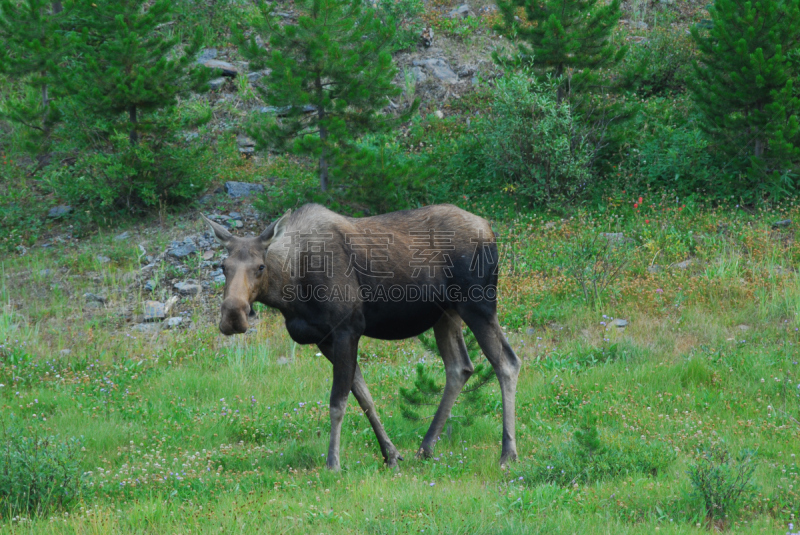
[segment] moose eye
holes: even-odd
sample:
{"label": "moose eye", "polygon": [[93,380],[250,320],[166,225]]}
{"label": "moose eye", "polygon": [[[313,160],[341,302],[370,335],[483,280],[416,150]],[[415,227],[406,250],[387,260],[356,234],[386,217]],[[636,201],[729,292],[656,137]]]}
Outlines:
{"label": "moose eye", "polygon": [[265,269],[265,264],[264,266],[263,264],[259,266],[258,270],[259,272],[263,272]]}

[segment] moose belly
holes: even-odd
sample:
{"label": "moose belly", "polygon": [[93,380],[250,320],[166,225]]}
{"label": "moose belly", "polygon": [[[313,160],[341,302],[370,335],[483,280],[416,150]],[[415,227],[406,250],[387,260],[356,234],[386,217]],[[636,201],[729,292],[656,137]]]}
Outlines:
{"label": "moose belly", "polygon": [[439,319],[443,313],[442,307],[433,303],[382,303],[381,306],[374,304],[368,307],[364,314],[366,322],[366,327],[363,334],[368,337],[386,340],[398,340],[416,336],[430,329]]}

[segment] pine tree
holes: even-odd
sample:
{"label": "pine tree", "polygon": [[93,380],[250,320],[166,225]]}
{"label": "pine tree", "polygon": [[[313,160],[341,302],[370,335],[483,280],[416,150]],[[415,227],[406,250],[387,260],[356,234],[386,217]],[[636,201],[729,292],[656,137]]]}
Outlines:
{"label": "pine tree", "polygon": [[718,142],[719,149],[742,169],[749,168],[751,177],[759,181],[767,177],[779,178],[800,154],[799,123],[800,101],[794,87],[797,74],[790,56],[800,53],[800,0],[716,0],[710,10],[712,23],[707,31],[699,27],[692,28],[692,34],[700,52],[700,62],[694,64],[695,78],[691,85],[694,101],[703,118],[702,129]]}
{"label": "pine tree", "polygon": [[[421,361],[416,367],[416,378],[412,388],[399,387],[399,391],[401,398],[401,412],[404,418],[414,421],[422,421],[422,416],[417,412],[420,407],[428,406],[434,408],[438,407],[445,386],[438,382],[431,372]],[[496,377],[493,368],[485,361],[476,365],[473,374],[461,392],[461,400],[456,403],[460,408],[454,417],[459,418],[462,425],[467,426],[471,425],[476,417],[487,413],[484,387]],[[475,361],[480,355],[481,350],[474,335],[469,329],[465,329],[464,339],[468,354],[471,360]],[[440,355],[433,334],[429,331],[417,337],[425,349],[435,355]]]}
{"label": "pine tree", "polygon": [[52,2],[48,0],[28,0],[21,2],[10,0],[0,0],[0,73],[33,89],[38,95],[21,90],[17,97],[4,101],[2,115],[8,119],[39,131],[46,133],[57,117],[57,109],[51,105],[53,96],[50,89],[58,65],[69,49],[64,30],[65,13],[60,2]]}
{"label": "pine tree", "polygon": [[[272,106],[272,114],[281,113],[279,119],[268,113],[252,127],[251,133],[261,146],[278,149],[291,149],[294,153],[312,155],[318,159],[321,191],[328,190],[332,165],[342,154],[353,148],[353,143],[360,135],[387,131],[396,123],[407,119],[416,108],[416,104],[399,117],[391,119],[379,113],[401,89],[391,83],[396,74],[389,51],[395,30],[393,24],[384,23],[363,0],[304,0],[297,24],[280,25],[273,17],[272,7],[263,2],[260,6],[263,17],[248,40],[235,28],[234,34],[242,52],[255,68],[267,67],[270,71],[259,91],[263,100]],[[259,45],[257,37],[270,41],[271,50]]]}
{"label": "pine tree", "polygon": [[[499,0],[498,6],[503,16],[503,23],[496,26],[496,30],[508,36],[522,41],[519,45],[519,54],[513,61],[519,64],[532,66],[538,71],[549,74],[558,81],[557,94],[559,104],[574,88],[584,88],[594,83],[597,76],[591,71],[613,65],[623,58],[627,50],[624,46],[617,50],[610,40],[611,32],[618,22],[620,15],[620,0],[613,0],[607,4],[597,5],[597,0]],[[516,15],[519,8],[524,8],[525,20],[520,22]],[[503,62],[510,61],[496,56],[496,60]]]}
{"label": "pine tree", "polygon": [[175,105],[178,95],[205,89],[211,73],[209,69],[191,68],[193,59],[200,47],[202,34],[199,28],[192,41],[179,50],[180,38],[170,34],[165,24],[171,21],[172,3],[168,0],[158,0],[151,4],[146,0],[118,0],[106,2],[95,2],[91,0],[77,0],[83,33],[79,47],[80,66],[72,69],[65,79],[80,105],[98,116],[111,117],[126,113],[130,144],[137,144],[140,131],[147,128],[147,122],[142,120],[142,114]]}

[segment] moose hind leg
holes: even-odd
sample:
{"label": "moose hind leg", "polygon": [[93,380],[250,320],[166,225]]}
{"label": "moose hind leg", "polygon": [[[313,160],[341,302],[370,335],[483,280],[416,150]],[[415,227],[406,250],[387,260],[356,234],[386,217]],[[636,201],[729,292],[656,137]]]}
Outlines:
{"label": "moose hind leg", "polygon": [[484,353],[494,369],[501,389],[503,406],[503,434],[501,460],[502,466],[517,459],[517,453],[515,437],[515,395],[521,362],[511,347],[501,329],[495,312],[487,313],[472,311],[463,311],[462,316],[474,335]]}
{"label": "moose hind leg", "polygon": [[474,368],[467,351],[463,338],[461,318],[453,311],[446,311],[434,327],[434,332],[438,348],[444,363],[446,375],[446,381],[442,399],[425,436],[418,452],[418,457],[432,457],[434,447],[450,414],[457,397],[473,372]]}
{"label": "moose hind leg", "polygon": [[391,468],[397,468],[397,461],[402,459],[397,449],[389,438],[383,427],[375,408],[374,403],[362,374],[358,365],[356,365],[355,375],[352,386],[352,391],[360,406],[368,418],[379,443],[382,454],[387,465]]}

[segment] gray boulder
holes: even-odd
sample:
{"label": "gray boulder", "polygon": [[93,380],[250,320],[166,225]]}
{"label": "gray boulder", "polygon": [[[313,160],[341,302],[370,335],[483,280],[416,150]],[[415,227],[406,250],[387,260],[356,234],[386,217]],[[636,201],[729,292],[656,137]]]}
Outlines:
{"label": "gray boulder", "polygon": [[413,61],[414,66],[424,67],[428,72],[443,82],[450,84],[455,84],[459,82],[459,77],[442,58],[429,58],[427,59]]}
{"label": "gray boulder", "polygon": [[217,49],[213,48],[208,48],[201,50],[196,61],[199,64],[203,64],[208,61],[216,58],[218,53]]}
{"label": "gray boulder", "polygon": [[214,69],[218,69],[222,71],[222,75],[228,77],[235,77],[239,72],[236,66],[230,63],[224,61],[216,60],[209,60],[202,63],[202,65],[208,68]]}
{"label": "gray boulder", "polygon": [[183,317],[174,317],[167,319],[166,324],[167,328],[175,328],[181,325],[183,321]]}
{"label": "gray boulder", "polygon": [[226,80],[225,77],[220,77],[213,79],[208,82],[209,86],[212,91],[216,91],[220,89],[224,84]]}
{"label": "gray boulder", "polygon": [[55,218],[62,217],[70,213],[74,209],[68,205],[61,205],[51,208],[48,212],[48,218]]}
{"label": "gray boulder", "polygon": [[264,186],[260,184],[245,183],[245,182],[229,181],[225,183],[225,190],[229,196],[234,198],[245,197],[255,193],[260,193],[264,191]]}
{"label": "gray boulder", "polygon": [[470,8],[467,4],[463,4],[450,11],[447,16],[450,18],[468,18],[471,14]]}
{"label": "gray boulder", "polygon": [[143,319],[145,322],[162,321],[166,316],[166,309],[165,304],[157,301],[145,301],[144,306],[144,312]]}
{"label": "gray boulder", "polygon": [[196,253],[197,249],[193,241],[187,238],[184,242],[180,243],[173,243],[173,248],[169,252],[170,255],[177,259],[182,259]]}
{"label": "gray boulder", "polygon": [[202,286],[194,282],[184,281],[184,282],[175,283],[174,287],[180,295],[189,296],[196,296],[202,292]]}

